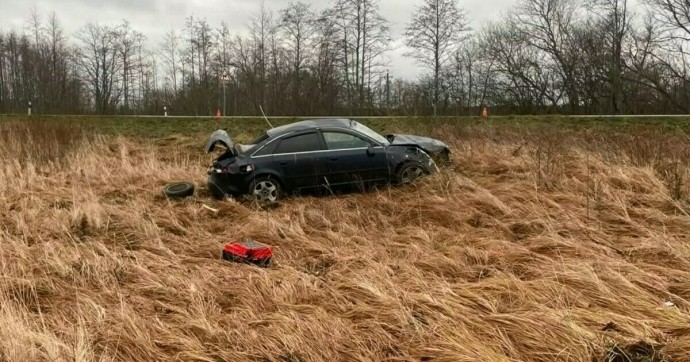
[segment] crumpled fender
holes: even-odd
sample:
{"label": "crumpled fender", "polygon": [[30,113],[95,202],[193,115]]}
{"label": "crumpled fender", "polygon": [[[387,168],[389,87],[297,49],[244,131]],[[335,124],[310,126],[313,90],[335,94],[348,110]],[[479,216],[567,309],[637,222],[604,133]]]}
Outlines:
{"label": "crumpled fender", "polygon": [[214,151],[217,144],[219,143],[229,150],[233,150],[234,143],[228,134],[225,130],[220,129],[214,132],[207,143],[206,148],[206,153],[210,153]]}
{"label": "crumpled fender", "polygon": [[413,135],[401,134],[390,134],[385,137],[390,140],[392,139],[391,145],[404,145],[417,146],[429,153],[436,154],[446,152],[450,153],[449,147],[443,142],[439,140],[427,137]]}

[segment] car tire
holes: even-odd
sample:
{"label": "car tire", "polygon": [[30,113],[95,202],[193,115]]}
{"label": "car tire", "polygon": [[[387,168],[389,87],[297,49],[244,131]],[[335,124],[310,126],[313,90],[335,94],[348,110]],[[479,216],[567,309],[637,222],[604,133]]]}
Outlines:
{"label": "car tire", "polygon": [[225,192],[218,185],[214,184],[209,184],[209,190],[213,198],[217,200],[224,200],[226,196]]}
{"label": "car tire", "polygon": [[259,176],[253,180],[250,184],[248,192],[251,197],[261,202],[276,202],[282,198],[282,187],[279,181],[276,177],[268,176]]}
{"label": "car tire", "polygon": [[408,162],[401,165],[398,169],[396,173],[396,182],[402,185],[409,184],[424,176],[429,174],[428,170],[421,164],[417,162]]}
{"label": "car tire", "polygon": [[168,184],[164,187],[164,193],[167,197],[176,198],[182,198],[191,196],[194,194],[195,188],[194,184],[187,182],[176,182]]}
{"label": "car tire", "polygon": [[223,189],[221,181],[216,175],[212,174],[207,178],[207,183],[208,189],[213,198],[217,200],[224,200],[227,195]]}

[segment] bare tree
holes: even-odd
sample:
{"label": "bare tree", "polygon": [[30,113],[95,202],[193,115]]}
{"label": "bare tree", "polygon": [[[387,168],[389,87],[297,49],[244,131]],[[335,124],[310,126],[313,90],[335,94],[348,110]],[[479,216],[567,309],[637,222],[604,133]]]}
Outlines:
{"label": "bare tree", "polygon": [[141,57],[136,57],[141,54],[143,42],[145,38],[143,34],[132,29],[128,21],[124,21],[115,31],[116,41],[116,47],[121,68],[122,90],[124,103],[123,107],[125,112],[130,112],[131,108],[131,102],[135,92],[136,79],[141,79],[141,68],[143,64]]}
{"label": "bare tree", "polygon": [[265,105],[267,98],[267,74],[269,58],[269,49],[270,35],[275,26],[272,12],[266,7],[264,2],[262,1],[259,11],[253,18],[249,26],[250,33],[253,49],[252,49],[254,64],[258,78],[257,90],[258,96],[254,103],[254,107],[258,110],[259,106]]}
{"label": "bare tree", "polygon": [[269,83],[268,88],[268,94],[270,98],[266,101],[272,110],[286,110],[295,106],[294,102],[290,102],[284,95],[289,93],[289,76],[290,62],[288,58],[287,52],[284,46],[285,42],[282,31],[280,33],[280,24],[276,21],[271,24],[268,33],[268,53],[270,64],[267,79]]}
{"label": "bare tree", "polygon": [[316,51],[313,68],[313,77],[309,97],[312,109],[332,113],[338,108],[339,104],[338,99],[343,89],[343,83],[338,73],[339,55],[339,43],[337,27],[332,18],[328,17],[320,17],[316,23],[316,35],[312,41],[311,45]]}
{"label": "bare tree", "polygon": [[[611,39],[606,36],[607,29],[606,24],[600,17],[590,17],[583,23],[574,28],[572,39],[573,45],[580,53],[576,74],[576,81],[580,94],[581,110],[585,113],[592,113],[599,114],[612,112],[616,114],[615,104],[624,100],[615,88],[617,75],[622,78],[622,73],[615,70],[615,59]],[[623,59],[619,59],[619,64],[623,64]]]}
{"label": "bare tree", "polygon": [[632,44],[627,51],[629,61],[626,67],[633,75],[627,79],[630,83],[643,87],[652,93],[647,96],[654,99],[653,103],[660,113],[671,111],[690,112],[690,69],[684,48],[684,40],[669,37],[668,29],[659,25],[658,20],[654,19],[656,14],[651,14],[646,20],[644,28],[634,32]]}
{"label": "bare tree", "polygon": [[227,115],[227,96],[226,91],[227,85],[224,79],[225,76],[228,83],[231,76],[230,71],[232,42],[233,44],[231,33],[228,25],[226,22],[222,22],[220,28],[217,29],[216,34],[216,39],[215,43],[218,44],[217,49],[213,55],[214,59],[212,67],[213,68],[212,73],[218,75],[218,86],[223,88],[222,95],[220,91],[219,93],[218,109],[222,109],[222,114]]}
{"label": "bare tree", "polygon": [[42,40],[42,36],[44,31],[40,14],[38,10],[35,6],[32,6],[30,13],[30,17],[27,24],[29,29],[34,37],[35,44],[41,44]]}
{"label": "bare tree", "polygon": [[[504,24],[490,26],[481,34],[480,41],[484,54],[492,63],[491,76],[492,81],[491,89],[487,91],[495,104],[499,105],[513,112],[522,113],[539,113],[546,109],[552,110],[559,104],[564,90],[556,86],[557,82],[558,72],[548,63],[543,62],[543,52],[531,45],[524,33],[520,31],[514,23],[508,21]],[[484,81],[488,82],[488,78]]]}
{"label": "bare tree", "polygon": [[178,92],[178,78],[180,70],[179,59],[180,45],[180,37],[174,29],[170,29],[165,35],[161,47],[161,54],[165,65],[165,69],[168,75],[166,82],[174,94]]}
{"label": "bare tree", "polygon": [[50,70],[49,85],[50,92],[47,100],[47,108],[54,112],[67,111],[67,108],[76,107],[76,105],[72,104],[67,100],[68,96],[69,76],[69,58],[68,41],[64,34],[63,29],[59,21],[55,12],[52,12],[49,17],[47,26],[49,67]]}
{"label": "bare tree", "polygon": [[669,39],[679,39],[685,41],[690,41],[690,1],[684,0],[645,0],[650,6],[655,19],[661,26],[661,30],[664,31]]}
{"label": "bare tree", "polygon": [[377,68],[384,65],[382,55],[390,46],[390,26],[388,22],[379,12],[379,5],[377,0],[336,0],[334,6],[326,11],[325,16],[330,18],[335,27],[340,47],[340,62],[348,99],[349,106],[362,112],[367,104],[371,100],[372,90],[372,85],[376,83],[373,78]]}
{"label": "bare tree", "polygon": [[630,30],[630,24],[631,20],[627,0],[590,0],[591,8],[595,14],[600,15],[599,27],[605,41],[610,58],[609,76],[610,88],[610,96],[611,109],[615,115],[623,111],[623,99],[624,95],[623,90],[622,74],[623,52],[623,43]]}
{"label": "bare tree", "polygon": [[215,44],[215,39],[214,32],[206,19],[196,19],[192,17],[188,17],[185,22],[185,26],[183,38],[184,39],[180,61],[184,92],[184,105],[177,104],[195,115],[204,114],[209,114],[215,109],[212,106],[214,86],[218,83],[211,78],[213,59],[213,55]]}
{"label": "bare tree", "polygon": [[[154,55],[146,44],[144,36],[125,21],[117,26],[89,24],[71,37],[66,37],[55,15],[44,17],[35,7],[29,15],[23,33],[0,31],[0,112],[24,112],[27,100],[32,100],[37,112],[159,112],[163,104],[173,105],[180,114],[208,114],[226,103],[218,76],[227,71],[230,76],[229,99],[234,114],[259,115],[259,104],[272,114],[304,113],[331,115],[346,113],[372,114],[475,114],[482,104],[492,104],[494,114],[502,112],[527,114],[560,112],[611,113],[687,112],[690,104],[690,4],[684,0],[640,0],[649,4],[647,23],[636,22],[631,0],[517,0],[513,13],[468,37],[464,11],[458,8],[458,0],[423,0],[405,31],[406,44],[414,50],[406,55],[417,60],[426,71],[417,81],[402,81],[386,68],[390,39],[389,24],[380,13],[378,0],[333,0],[330,7],[317,15],[304,2],[291,3],[275,17],[264,4],[249,22],[246,35],[233,32],[225,22],[216,27],[203,19],[188,17],[178,30],[171,29]],[[164,87],[159,89],[159,79],[164,80]]]}
{"label": "bare tree", "polygon": [[213,31],[206,19],[196,20],[194,27],[194,37],[193,41],[197,49],[197,59],[199,82],[199,87],[194,90],[195,95],[192,99],[196,105],[204,105],[204,114],[210,114],[213,110],[212,104],[213,96],[212,97],[213,87],[217,83],[212,80],[211,75],[212,55],[215,45]]}
{"label": "bare tree", "polygon": [[316,30],[315,15],[310,8],[310,6],[300,1],[296,3],[290,3],[288,7],[281,12],[281,22],[282,28],[289,40],[287,47],[289,54],[292,59],[292,68],[293,98],[296,104],[296,112],[303,108],[303,104],[301,95],[302,87],[302,72],[307,62],[311,55],[311,52],[308,46]]}
{"label": "bare tree", "polygon": [[405,34],[407,45],[413,50],[405,54],[420,62],[423,66],[431,70],[433,74],[433,97],[434,115],[436,115],[440,97],[441,82],[440,77],[444,67],[451,61],[462,39],[462,33],[468,30],[464,12],[460,9],[456,0],[425,0],[422,6],[417,9],[411,23],[407,26]]}
{"label": "bare tree", "polygon": [[76,35],[79,45],[75,60],[82,72],[82,76],[91,91],[94,110],[98,113],[105,113],[112,112],[120,99],[120,95],[118,86],[121,80],[119,76],[122,69],[121,64],[118,60],[117,47],[117,33],[109,27],[89,23]]}
{"label": "bare tree", "polygon": [[521,0],[514,18],[512,20],[529,44],[543,52],[546,59],[550,60],[561,77],[572,113],[577,113],[580,103],[576,73],[578,64],[579,50],[574,48],[572,40],[574,28],[577,24],[578,12],[582,9],[578,0]]}
{"label": "bare tree", "polygon": [[493,68],[496,61],[494,53],[487,53],[486,50],[491,48],[482,43],[481,38],[475,38],[463,43],[460,48],[456,53],[452,62],[443,73],[444,74],[442,82],[447,104],[455,104],[457,115],[463,114],[464,111],[473,111],[468,114],[476,114],[477,108],[484,104],[487,97],[488,85],[489,81],[493,78],[495,72]]}
{"label": "bare tree", "polygon": [[685,109],[690,101],[690,48],[690,1],[684,0],[647,0],[649,7],[652,24],[658,39],[652,55],[657,63],[657,67],[663,70],[666,85],[664,95],[675,104],[683,104]]}

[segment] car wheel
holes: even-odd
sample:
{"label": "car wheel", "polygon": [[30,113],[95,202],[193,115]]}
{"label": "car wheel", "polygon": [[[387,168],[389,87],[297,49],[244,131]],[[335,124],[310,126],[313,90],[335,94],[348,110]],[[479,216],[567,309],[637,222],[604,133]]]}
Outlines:
{"label": "car wheel", "polygon": [[411,183],[420,178],[424,176],[428,173],[424,167],[420,164],[415,162],[410,162],[401,166],[397,172],[396,177],[399,184],[407,184]]}
{"label": "car wheel", "polygon": [[191,196],[194,194],[195,187],[194,184],[187,182],[174,182],[176,183],[171,183],[165,186],[163,190],[166,196],[171,197],[181,198]]}
{"label": "car wheel", "polygon": [[255,198],[259,201],[264,202],[274,202],[280,199],[282,195],[282,191],[281,186],[277,179],[273,177],[257,177],[251,184],[249,189],[249,193]]}
{"label": "car wheel", "polygon": [[214,199],[218,200],[222,200],[226,198],[226,194],[223,190],[220,185],[214,182],[209,182],[208,187],[210,192]]}

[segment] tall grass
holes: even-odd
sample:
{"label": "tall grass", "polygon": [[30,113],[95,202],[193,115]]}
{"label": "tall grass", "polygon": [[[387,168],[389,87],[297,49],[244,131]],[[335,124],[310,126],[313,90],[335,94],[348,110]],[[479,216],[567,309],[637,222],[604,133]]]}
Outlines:
{"label": "tall grass", "polygon": [[0,153],[7,158],[13,158],[24,165],[31,164],[36,166],[51,163],[62,163],[68,154],[83,144],[90,136],[91,132],[86,131],[84,126],[70,121],[59,121],[26,119],[19,121],[6,121],[0,122]]}
{"label": "tall grass", "polygon": [[[345,196],[290,198],[273,209],[260,209],[246,202],[213,200],[203,187],[207,156],[166,145],[160,148],[121,137],[95,139],[59,156],[37,171],[37,156],[23,156],[22,147],[10,148],[0,173],[0,360],[52,360],[404,361],[686,361],[690,356],[690,247],[690,218],[684,208],[688,195],[685,180],[676,193],[664,172],[683,162],[680,150],[689,143],[678,135],[657,135],[673,141],[675,146],[635,147],[633,134],[589,134],[579,131],[508,128],[477,125],[463,128],[449,126],[428,132],[447,141],[453,148],[454,163],[439,174],[411,186]],[[220,250],[226,242],[250,237],[275,246],[275,264],[267,269],[220,261]],[[196,182],[201,187],[194,197],[177,201],[165,199],[160,190],[166,182],[182,179]]]}

